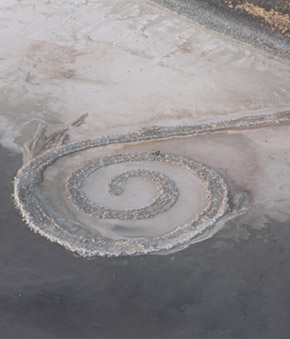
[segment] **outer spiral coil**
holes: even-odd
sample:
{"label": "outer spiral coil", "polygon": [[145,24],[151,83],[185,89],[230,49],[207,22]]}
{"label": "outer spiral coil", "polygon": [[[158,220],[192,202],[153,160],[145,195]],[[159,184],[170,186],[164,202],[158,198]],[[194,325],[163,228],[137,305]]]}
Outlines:
{"label": "outer spiral coil", "polygon": [[94,139],[85,140],[75,143],[54,148],[39,155],[21,168],[18,173],[14,183],[15,187],[14,196],[16,204],[19,208],[25,220],[32,229],[51,240],[60,244],[67,248],[84,256],[111,256],[156,253],[182,249],[194,241],[203,238],[229,210],[229,193],[227,184],[223,177],[213,169],[187,158],[172,154],[164,153],[153,155],[149,153],[137,153],[105,156],[86,164],[75,171],[67,181],[67,190],[70,202],[81,211],[100,219],[105,218],[116,218],[122,220],[148,218],[168,209],[173,205],[178,197],[178,190],[174,182],[162,173],[140,169],[120,174],[112,180],[108,188],[111,193],[120,194],[127,180],[133,177],[149,179],[155,181],[158,195],[153,203],[143,209],[127,210],[113,210],[90,202],[82,191],[82,182],[88,176],[99,168],[108,166],[113,163],[128,161],[162,162],[181,167],[189,171],[199,178],[204,185],[207,197],[207,204],[200,214],[184,225],[177,225],[174,230],[158,236],[142,239],[129,239],[113,240],[93,234],[87,229],[81,226],[70,228],[67,222],[62,224],[47,212],[36,193],[37,188],[46,169],[54,164],[56,160],[74,153],[111,144],[126,143],[148,140],[161,140],[167,138],[202,134],[213,131],[237,128],[250,128],[286,122],[290,120],[290,112],[279,113],[279,114],[251,117],[197,126],[153,128],[117,136],[102,137]]}

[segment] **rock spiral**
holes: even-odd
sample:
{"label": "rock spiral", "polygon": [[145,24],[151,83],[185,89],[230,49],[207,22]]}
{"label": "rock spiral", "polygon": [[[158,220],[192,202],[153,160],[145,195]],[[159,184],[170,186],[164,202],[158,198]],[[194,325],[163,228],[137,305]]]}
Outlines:
{"label": "rock spiral", "polygon": [[170,209],[178,201],[179,191],[175,182],[166,175],[160,172],[141,168],[124,172],[115,176],[108,185],[108,192],[117,196],[123,193],[123,186],[132,179],[143,179],[155,183],[157,195],[150,204],[144,207],[133,209],[115,209],[91,202],[82,188],[86,179],[94,173],[115,164],[130,163],[160,163],[178,167],[188,171],[200,180],[204,186],[207,203],[200,213],[193,217],[191,221],[182,225],[178,225],[172,230],[160,235],[150,237],[126,239],[111,239],[95,232],[78,222],[73,223],[67,218],[56,218],[47,204],[50,200],[42,200],[39,195],[39,188],[43,180],[44,172],[58,160],[76,153],[112,144],[127,143],[148,140],[155,140],[206,133],[212,131],[217,131],[236,128],[250,128],[286,122],[290,121],[290,112],[270,115],[251,117],[203,125],[178,127],[156,127],[126,134],[85,140],[71,144],[59,146],[40,154],[22,167],[16,176],[14,184],[15,188],[14,195],[15,201],[25,220],[32,229],[51,240],[83,256],[111,256],[161,253],[183,249],[193,242],[202,240],[210,230],[214,228],[218,221],[230,212],[229,191],[226,181],[217,171],[203,164],[179,155],[168,153],[151,154],[152,152],[111,154],[86,162],[71,173],[66,182],[66,197],[73,211],[77,210],[83,214],[98,220],[106,219],[123,220],[141,219],[151,218]]}
{"label": "rock spiral", "polygon": [[[165,175],[159,172],[139,169],[126,172],[113,178],[107,190],[112,194],[117,195],[121,195],[123,191],[123,186],[129,179],[136,178],[141,178],[152,182],[156,185],[158,196],[150,205],[140,209],[124,210],[116,210],[93,204],[85,195],[81,188],[84,181],[89,175],[101,168],[113,164],[131,161],[153,161],[157,159],[150,154],[125,154],[111,155],[104,158],[89,162],[80,168],[73,172],[67,183],[67,192],[69,199],[74,205],[77,208],[84,213],[91,215],[98,219],[117,219],[121,220],[150,218],[161,212],[165,211],[175,203],[179,194],[175,183]],[[162,161],[165,157],[158,156],[158,160]]]}

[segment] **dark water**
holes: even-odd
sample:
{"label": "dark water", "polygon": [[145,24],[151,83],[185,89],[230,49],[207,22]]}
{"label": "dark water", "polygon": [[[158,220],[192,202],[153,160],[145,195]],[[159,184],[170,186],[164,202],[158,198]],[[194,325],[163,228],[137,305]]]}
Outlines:
{"label": "dark water", "polygon": [[[123,257],[118,259],[97,258],[90,260],[77,257],[64,249],[31,232],[23,222],[13,205],[11,197],[13,176],[21,165],[21,156],[0,148],[1,168],[1,197],[0,278],[0,337],[5,338],[69,338],[112,338],[161,337],[184,338],[290,338],[290,295],[289,291],[290,275],[290,222],[282,224],[268,218],[268,222],[264,230],[256,231],[250,226],[251,220],[236,221],[229,224],[211,239],[194,245],[183,251],[173,255],[157,256]],[[247,240],[233,240],[232,235],[242,229],[247,231],[249,236]]]}

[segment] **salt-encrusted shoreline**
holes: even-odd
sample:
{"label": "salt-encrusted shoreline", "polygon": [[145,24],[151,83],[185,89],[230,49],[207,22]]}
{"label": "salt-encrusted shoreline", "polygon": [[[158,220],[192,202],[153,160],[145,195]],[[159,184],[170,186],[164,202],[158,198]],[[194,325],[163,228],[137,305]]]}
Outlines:
{"label": "salt-encrusted shoreline", "polygon": [[118,135],[85,140],[71,144],[56,147],[41,154],[22,167],[18,172],[14,182],[14,197],[16,205],[20,210],[24,219],[32,230],[61,245],[85,257],[98,255],[105,256],[134,255],[152,253],[163,253],[167,251],[179,250],[201,239],[224,217],[228,218],[230,214],[229,201],[229,191],[226,180],[214,170],[202,164],[197,163],[190,159],[170,154],[171,162],[178,161],[185,168],[191,170],[192,166],[205,185],[208,202],[203,212],[188,224],[184,225],[179,225],[172,231],[160,236],[143,239],[112,240],[94,235],[84,228],[76,229],[73,232],[59,224],[45,212],[35,193],[35,187],[41,182],[43,172],[58,159],[64,156],[92,148],[114,144],[166,139],[176,137],[192,136],[212,132],[216,132],[233,129],[239,129],[256,128],[290,122],[290,111],[269,115],[245,117],[233,120],[193,126],[161,127],[154,127],[122,135]]}

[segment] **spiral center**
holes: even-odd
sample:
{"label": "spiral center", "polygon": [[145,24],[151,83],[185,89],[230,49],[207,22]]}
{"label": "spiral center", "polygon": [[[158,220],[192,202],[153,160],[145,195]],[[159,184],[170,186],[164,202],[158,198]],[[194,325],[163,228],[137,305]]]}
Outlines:
{"label": "spiral center", "polygon": [[97,204],[91,201],[86,194],[83,188],[85,180],[92,174],[102,168],[113,164],[125,162],[148,161],[164,161],[164,155],[160,155],[156,157],[149,153],[133,154],[112,155],[89,162],[84,165],[80,168],[73,172],[67,183],[67,194],[70,202],[83,213],[90,215],[98,219],[117,219],[121,220],[136,219],[143,219],[150,218],[169,209],[176,201],[179,195],[177,187],[174,181],[161,172],[144,169],[131,170],[120,174],[114,177],[108,185],[108,192],[113,195],[120,196],[124,191],[124,186],[132,179],[136,178],[145,180],[154,183],[157,193],[157,195],[150,204],[144,207],[132,209],[115,209]]}

